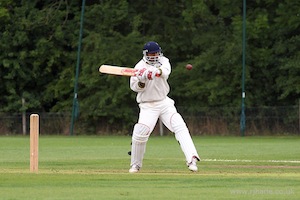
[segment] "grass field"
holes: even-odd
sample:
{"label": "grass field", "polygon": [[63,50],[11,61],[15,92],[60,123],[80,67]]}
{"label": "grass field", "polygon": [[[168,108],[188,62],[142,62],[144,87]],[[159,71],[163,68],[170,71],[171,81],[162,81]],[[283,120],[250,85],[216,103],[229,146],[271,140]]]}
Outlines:
{"label": "grass field", "polygon": [[138,174],[128,174],[130,157],[126,154],[130,149],[130,137],[120,136],[93,136],[89,137],[77,136],[68,137],[60,136],[40,136],[39,147],[39,174],[29,173],[29,137],[19,137],[3,136],[0,139],[0,199],[8,200],[19,199],[25,200],[44,199],[78,199],[82,200],[99,199],[146,200],[151,199],[185,199],[189,200],[200,199],[300,199],[300,137],[295,136],[261,137],[193,137],[194,141],[202,160],[198,164],[199,172],[195,173],[189,172],[185,164],[184,156],[177,143],[173,137],[150,137],[148,144],[143,167]]}

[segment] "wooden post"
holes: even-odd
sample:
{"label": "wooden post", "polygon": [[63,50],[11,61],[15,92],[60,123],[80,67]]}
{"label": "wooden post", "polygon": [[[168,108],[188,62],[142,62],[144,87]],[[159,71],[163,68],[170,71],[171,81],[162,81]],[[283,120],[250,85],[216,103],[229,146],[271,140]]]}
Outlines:
{"label": "wooden post", "polygon": [[33,172],[37,173],[38,171],[38,152],[39,134],[39,115],[37,114],[31,114],[30,117],[30,172]]}

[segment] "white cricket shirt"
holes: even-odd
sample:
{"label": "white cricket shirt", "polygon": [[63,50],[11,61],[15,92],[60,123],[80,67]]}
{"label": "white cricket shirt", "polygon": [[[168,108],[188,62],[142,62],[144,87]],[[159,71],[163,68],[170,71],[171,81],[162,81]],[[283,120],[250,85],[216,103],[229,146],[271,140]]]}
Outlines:
{"label": "white cricket shirt", "polygon": [[[166,98],[170,90],[169,84],[168,84],[167,80],[171,72],[171,66],[168,58],[162,56],[159,61],[160,65],[160,69],[162,70],[162,74],[160,77],[156,77],[152,80],[146,80],[144,88],[140,88],[138,85],[139,81],[137,77],[132,76],[130,79],[130,87],[133,91],[137,92],[137,96],[136,99],[137,103],[151,102],[158,101],[162,100]],[[153,67],[145,62],[142,58],[135,66],[134,68],[136,69],[140,69]]]}

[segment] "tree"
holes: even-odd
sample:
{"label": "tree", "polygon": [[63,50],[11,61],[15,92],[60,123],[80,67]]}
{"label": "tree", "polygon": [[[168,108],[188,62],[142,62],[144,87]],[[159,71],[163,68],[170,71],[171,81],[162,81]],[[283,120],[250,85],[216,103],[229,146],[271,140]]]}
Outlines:
{"label": "tree", "polygon": [[[99,127],[99,121],[103,120],[112,124],[118,123],[120,128],[127,129],[136,119],[135,93],[129,89],[128,78],[102,75],[97,71],[101,63],[133,67],[142,56],[143,43],[152,40],[156,41],[163,47],[163,52],[171,61],[173,71],[169,79],[171,86],[170,96],[175,99],[178,106],[188,106],[189,112],[197,112],[203,107],[239,107],[241,95],[242,55],[242,2],[237,0],[175,1],[166,0],[140,1],[113,0],[101,1],[92,0],[86,3],[78,90],[80,107],[80,120],[85,127],[91,127],[88,132],[96,132]],[[71,112],[80,22],[81,1],[53,0],[22,1],[4,0],[0,2],[0,73],[1,111],[10,112],[30,111],[63,112]],[[297,1],[279,0],[259,0],[247,2],[246,106],[270,106],[294,104],[298,102],[300,89],[299,73],[299,19],[298,12],[300,5]],[[184,67],[188,63],[194,64],[193,71],[187,71]],[[22,107],[21,98],[26,98],[26,107]]]}
{"label": "tree", "polygon": [[[240,18],[241,4],[233,1],[224,1],[221,5],[212,1],[205,2],[194,2],[185,9],[183,13],[185,24],[184,33],[186,33],[192,43],[189,47],[194,51],[186,59],[179,63],[179,67],[175,68],[171,80],[174,89],[171,93],[177,101],[182,105],[189,105],[191,110],[198,110],[202,107],[207,106],[236,106],[240,92],[241,58],[241,38],[239,34],[242,27],[233,27],[235,21]],[[193,63],[194,68],[191,72],[185,71],[184,67],[187,62]],[[233,33],[234,30],[238,32]]]}

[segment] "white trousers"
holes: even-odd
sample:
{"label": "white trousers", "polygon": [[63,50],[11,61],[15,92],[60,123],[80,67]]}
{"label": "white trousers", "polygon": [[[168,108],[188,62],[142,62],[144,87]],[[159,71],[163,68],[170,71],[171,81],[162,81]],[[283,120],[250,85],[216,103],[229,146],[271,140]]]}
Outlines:
{"label": "white trousers", "polygon": [[[160,118],[164,125],[172,132],[174,132],[176,138],[179,143],[182,150],[185,156],[187,163],[190,163],[195,156],[199,161],[200,159],[185,122],[175,107],[173,100],[168,97],[162,101],[142,103],[139,104],[140,110],[138,122],[135,127],[133,132],[132,139],[131,161],[131,165],[137,165],[142,168],[142,162],[144,155],[147,141],[154,128],[156,124],[158,119]],[[138,128],[142,126],[144,128]],[[144,131],[148,129],[148,132]]]}

